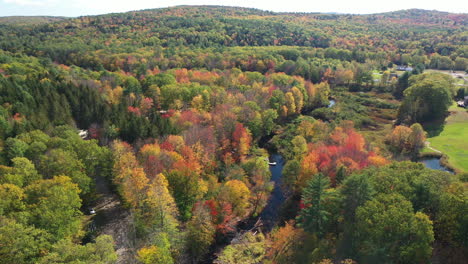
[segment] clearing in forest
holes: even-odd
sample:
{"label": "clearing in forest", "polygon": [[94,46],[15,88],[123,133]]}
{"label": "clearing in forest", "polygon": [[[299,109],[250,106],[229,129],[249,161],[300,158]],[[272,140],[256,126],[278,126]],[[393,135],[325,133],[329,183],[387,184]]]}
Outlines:
{"label": "clearing in forest", "polygon": [[468,172],[468,112],[463,108],[457,107],[455,103],[449,108],[450,114],[446,121],[443,131],[439,135],[428,139],[430,143],[431,147],[441,151],[449,157],[449,163],[456,168],[465,172]]}

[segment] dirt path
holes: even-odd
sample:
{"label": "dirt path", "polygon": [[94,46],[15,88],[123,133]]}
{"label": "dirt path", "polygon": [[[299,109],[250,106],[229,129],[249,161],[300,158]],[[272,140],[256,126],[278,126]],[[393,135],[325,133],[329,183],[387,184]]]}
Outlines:
{"label": "dirt path", "polygon": [[432,150],[433,151],[434,151],[438,153],[442,153],[442,152],[430,146],[430,142],[428,141],[425,142],[426,147]]}
{"label": "dirt path", "polygon": [[96,178],[96,188],[99,196],[100,196],[94,208],[96,210],[96,214],[93,219],[96,225],[98,235],[107,234],[113,237],[118,258],[117,264],[136,263],[135,258],[135,249],[134,245],[135,237],[132,215],[129,210],[123,207],[118,196],[111,191],[109,184],[104,177],[100,176]]}

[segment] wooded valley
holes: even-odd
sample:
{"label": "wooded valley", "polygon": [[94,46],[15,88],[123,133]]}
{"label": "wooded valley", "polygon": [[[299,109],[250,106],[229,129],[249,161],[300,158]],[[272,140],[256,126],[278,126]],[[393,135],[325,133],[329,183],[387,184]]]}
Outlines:
{"label": "wooded valley", "polygon": [[[462,264],[468,262],[468,21],[468,15],[414,9],[368,15],[306,13],[278,13],[246,8],[211,6],[182,6],[75,18],[49,17],[0,17],[0,264],[38,263],[140,263],[149,264],[198,263],[241,264],[340,263],[445,263]],[[425,161],[435,161],[439,169],[434,169]]]}

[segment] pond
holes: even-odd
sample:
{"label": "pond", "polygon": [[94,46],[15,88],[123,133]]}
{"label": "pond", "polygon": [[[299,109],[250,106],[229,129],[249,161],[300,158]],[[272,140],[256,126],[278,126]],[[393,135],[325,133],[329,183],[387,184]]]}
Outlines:
{"label": "pond", "polygon": [[334,106],[336,104],[336,100],[332,99],[330,100],[329,101],[329,105],[328,106],[329,108]]}
{"label": "pond", "polygon": [[426,166],[426,167],[431,169],[445,171],[453,174],[454,172],[449,169],[441,164],[440,162],[440,158],[424,158],[418,161],[422,163]]}
{"label": "pond", "polygon": [[283,168],[285,162],[281,155],[277,154],[270,155],[270,162],[276,162],[276,165],[271,165],[270,168],[271,175],[271,179],[274,183],[274,188],[268,201],[267,204],[263,210],[259,215],[262,221],[264,228],[268,231],[272,229],[278,221],[280,208],[285,200],[285,197],[281,185],[282,172]]}

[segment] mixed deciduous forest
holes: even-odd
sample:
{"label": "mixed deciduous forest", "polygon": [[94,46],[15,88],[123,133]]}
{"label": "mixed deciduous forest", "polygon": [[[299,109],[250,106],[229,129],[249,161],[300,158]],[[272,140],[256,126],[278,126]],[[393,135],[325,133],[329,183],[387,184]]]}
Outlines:
{"label": "mixed deciduous forest", "polygon": [[[210,6],[182,6],[168,8],[73,18],[51,17],[0,17],[0,262],[7,264],[36,263],[142,263],[146,264],[247,263],[287,264],[292,263],[445,263],[462,264],[468,261],[468,136],[468,98],[468,15],[414,9],[370,15],[303,13],[277,13],[245,8]],[[445,170],[428,169],[423,160],[438,159]]]}

